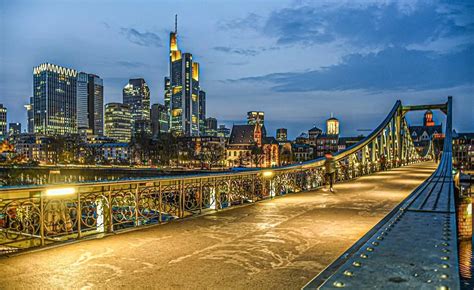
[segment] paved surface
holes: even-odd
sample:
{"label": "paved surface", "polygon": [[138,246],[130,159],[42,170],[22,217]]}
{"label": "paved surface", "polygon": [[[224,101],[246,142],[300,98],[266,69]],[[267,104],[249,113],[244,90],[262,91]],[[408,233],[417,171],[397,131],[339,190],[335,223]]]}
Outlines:
{"label": "paved surface", "polygon": [[0,260],[0,288],[115,288],[119,287],[132,288],[152,287],[157,288],[269,289],[274,288],[299,289],[327,266],[370,229],[436,169],[434,163],[422,163],[365,177],[343,184],[336,184],[336,194],[327,193],[320,190],[292,195],[199,217],[177,221],[168,224],[94,240],[86,241]]}

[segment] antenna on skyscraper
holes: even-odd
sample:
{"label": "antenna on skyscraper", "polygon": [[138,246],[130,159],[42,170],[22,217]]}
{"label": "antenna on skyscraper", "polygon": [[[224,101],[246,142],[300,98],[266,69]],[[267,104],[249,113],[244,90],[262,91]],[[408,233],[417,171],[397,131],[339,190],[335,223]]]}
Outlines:
{"label": "antenna on skyscraper", "polygon": [[175,14],[175,34],[177,34],[177,14]]}

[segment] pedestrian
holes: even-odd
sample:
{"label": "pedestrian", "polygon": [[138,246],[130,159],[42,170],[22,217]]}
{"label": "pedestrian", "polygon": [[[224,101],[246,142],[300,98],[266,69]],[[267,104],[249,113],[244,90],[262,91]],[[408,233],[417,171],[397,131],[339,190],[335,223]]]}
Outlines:
{"label": "pedestrian", "polygon": [[336,167],[334,158],[331,152],[330,153],[329,151],[325,153],[325,157],[326,159],[324,165],[325,165],[326,175],[326,179],[329,184],[329,190],[334,193],[333,185],[335,181],[336,175]]}
{"label": "pedestrian", "polygon": [[381,170],[381,171],[385,171],[386,169],[386,158],[384,154],[382,154],[380,158]]}

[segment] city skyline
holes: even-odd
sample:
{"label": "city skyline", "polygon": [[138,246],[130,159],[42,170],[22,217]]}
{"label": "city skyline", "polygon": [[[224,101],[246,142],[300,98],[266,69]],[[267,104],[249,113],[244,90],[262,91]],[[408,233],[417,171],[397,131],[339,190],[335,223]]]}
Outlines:
{"label": "city skyline", "polygon": [[[157,5],[139,2],[147,10],[140,16],[119,17],[125,23],[118,23],[113,16],[123,16],[130,4],[111,6],[100,3],[84,25],[75,25],[83,19],[80,6],[74,16],[67,12],[75,4],[46,1],[39,4],[26,1],[2,4],[2,35],[11,46],[3,47],[0,89],[1,102],[9,109],[8,122],[21,122],[26,129],[26,112],[22,106],[27,104],[32,93],[31,67],[47,62],[99,75],[104,81],[104,103],[121,101],[121,90],[130,78],[144,78],[150,86],[151,103],[163,103],[163,80],[168,70],[167,36],[172,29],[175,12],[179,15],[181,45],[184,51],[191,51],[203,65],[200,81],[207,92],[207,116],[216,117],[220,124],[245,123],[245,112],[255,110],[265,110],[267,131],[273,136],[278,127],[288,128],[288,135],[293,138],[315,125],[322,126],[332,111],[341,122],[341,135],[356,135],[358,129],[373,129],[396,99],[402,99],[406,103],[422,103],[428,98],[442,101],[448,94],[454,96],[454,127],[460,131],[472,130],[473,116],[472,109],[472,48],[473,22],[468,16],[473,7],[464,4],[416,3],[397,4],[393,2],[328,5],[296,2],[259,3],[251,7],[237,9],[237,2],[216,7],[220,14],[200,12],[204,9],[195,5],[160,5],[163,9],[153,9]],[[351,27],[334,20],[320,22],[336,10],[341,13],[380,14],[378,29],[370,20],[364,30],[352,35],[346,31]],[[45,18],[32,27],[26,23],[18,23],[19,19],[30,19],[29,12],[38,15],[56,15],[54,19]],[[55,31],[43,30],[52,21],[63,21],[65,29]],[[404,36],[399,24],[413,30],[412,36]],[[198,25],[192,25],[196,20],[194,14],[206,15]],[[78,37],[84,29],[91,29],[96,33]],[[60,43],[54,40],[65,35],[70,41]],[[302,24],[316,29],[301,31]],[[418,122],[419,116],[408,115],[409,119]],[[283,20],[299,15],[293,23]],[[369,85],[366,79],[372,78],[375,84]],[[377,71],[376,67],[393,68]],[[35,46],[25,44],[35,40]],[[383,32],[393,33],[384,38]],[[439,123],[441,115],[434,115]],[[415,18],[421,21],[410,24]],[[73,21],[64,21],[69,16]]]}

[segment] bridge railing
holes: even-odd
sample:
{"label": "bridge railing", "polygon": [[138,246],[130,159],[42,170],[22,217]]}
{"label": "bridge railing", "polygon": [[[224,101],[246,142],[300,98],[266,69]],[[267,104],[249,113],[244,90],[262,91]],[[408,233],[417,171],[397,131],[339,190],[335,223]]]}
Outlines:
{"label": "bridge railing", "polygon": [[[202,174],[104,182],[63,184],[40,186],[0,188],[0,254],[6,254],[28,248],[48,245],[93,235],[102,235],[113,232],[167,222],[177,219],[200,214],[205,211],[221,209],[241,204],[254,202],[291,193],[315,189],[323,185],[325,180],[324,157],[312,161],[283,167],[208,174]],[[401,113],[401,102],[397,101],[390,113],[377,129],[366,138],[357,144],[336,154],[338,183],[375,172],[416,162],[431,157],[427,156],[421,157],[415,149],[404,118]]]}

